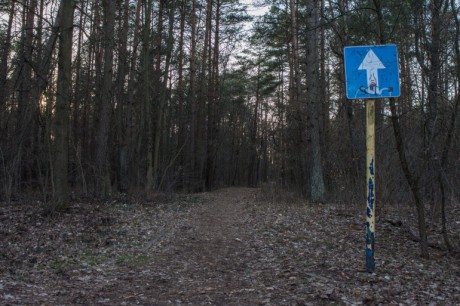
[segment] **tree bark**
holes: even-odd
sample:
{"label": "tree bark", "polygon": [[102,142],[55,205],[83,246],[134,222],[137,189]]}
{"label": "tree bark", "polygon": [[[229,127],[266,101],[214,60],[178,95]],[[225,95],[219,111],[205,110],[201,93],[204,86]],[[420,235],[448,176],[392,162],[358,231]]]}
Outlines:
{"label": "tree bark", "polygon": [[188,169],[188,183],[190,186],[195,179],[196,167],[196,129],[197,125],[196,96],[196,91],[197,87],[196,82],[196,37],[196,0],[192,0],[192,9],[190,18],[191,20],[191,30],[190,53],[190,86],[189,90],[188,101],[190,109],[190,128],[189,135],[190,139],[189,146],[189,150]]}
{"label": "tree bark", "polygon": [[170,63],[173,49],[173,45],[174,13],[175,8],[174,1],[172,1],[170,6],[169,19],[169,25],[166,55],[165,67],[163,73],[163,81],[161,85],[159,101],[157,117],[156,126],[155,148],[154,153],[154,184],[159,185],[160,181],[159,175],[160,150],[160,146],[164,125],[164,114],[166,105],[167,95],[167,89]]}
{"label": "tree bark", "polygon": [[151,96],[150,83],[151,79],[150,68],[151,63],[150,56],[150,52],[151,48],[149,43],[150,41],[150,30],[151,20],[152,0],[147,0],[144,15],[145,13],[145,21],[143,33],[143,73],[143,84],[144,102],[146,106],[147,142],[147,176],[145,189],[148,191],[154,189],[154,169],[153,158],[154,150],[153,119],[153,101]]}
{"label": "tree bark", "polygon": [[121,6],[120,13],[120,19],[119,24],[121,29],[119,40],[118,57],[119,55],[118,63],[118,67],[116,85],[116,89],[117,93],[116,98],[116,119],[117,141],[118,166],[116,170],[117,174],[118,190],[125,193],[128,189],[128,168],[126,134],[126,117],[127,119],[126,110],[126,92],[125,88],[126,78],[128,71],[128,55],[127,44],[129,24],[129,0],[124,0],[124,4]]}
{"label": "tree bark", "polygon": [[258,119],[260,100],[260,83],[261,73],[260,69],[261,63],[261,58],[260,53],[256,59],[257,71],[255,89],[255,104],[253,113],[252,118],[252,128],[250,132],[250,141],[249,156],[248,179],[248,185],[254,187],[258,185],[257,174],[258,169],[257,166],[257,145],[258,123],[259,117]]}
{"label": "tree bark", "polygon": [[104,34],[103,38],[104,48],[104,63],[99,116],[99,123],[97,135],[97,153],[96,158],[98,175],[97,180],[98,191],[103,195],[107,195],[111,190],[109,170],[108,149],[109,131],[110,119],[110,113],[112,94],[111,92],[112,88],[113,62],[115,11],[115,0],[104,0],[103,4],[104,16]]}
{"label": "tree bark", "polygon": [[[138,47],[140,39],[139,22],[140,24],[140,13],[143,0],[137,0],[133,34],[133,48],[131,52],[127,93],[127,105],[126,114],[127,126],[126,137],[127,151],[126,153],[129,165],[128,166],[128,178],[131,182],[130,185],[138,185],[138,181],[136,180],[139,167],[139,152],[137,149],[137,141],[140,137],[136,129],[144,130],[144,122],[142,117],[137,121],[135,117],[136,113],[135,96],[135,86],[138,81],[137,74]],[[144,111],[140,111],[140,115],[144,113]],[[142,103],[138,103],[137,105],[143,105]],[[140,82],[141,86],[144,83]]]}
{"label": "tree bark", "polygon": [[307,91],[307,99],[309,107],[309,111],[311,143],[311,148],[312,156],[310,174],[310,185],[311,201],[317,203],[317,202],[324,203],[326,200],[326,193],[323,174],[321,145],[320,136],[320,130],[319,111],[321,103],[318,98],[319,80],[318,69],[318,53],[317,49],[318,41],[317,29],[319,23],[318,0],[308,0],[306,8],[307,10],[307,25],[308,25],[306,53]]}
{"label": "tree bark", "polygon": [[[81,167],[82,145],[81,141],[82,137],[81,132],[83,129],[80,118],[82,117],[81,106],[83,102],[84,98],[83,86],[81,86],[83,53],[82,47],[84,35],[83,25],[88,18],[86,14],[81,14],[79,20],[77,29],[79,29],[78,35],[77,48],[75,59],[75,80],[73,88],[74,94],[73,93],[71,115],[72,118],[70,136],[70,142],[73,146],[74,151],[73,160],[70,157],[69,166],[71,168],[70,172],[75,172],[75,175],[70,179],[71,185],[76,183],[77,172],[78,174],[79,172],[81,180],[83,193],[87,193],[87,188],[83,168]],[[82,10],[86,7],[82,6]]]}
{"label": "tree bark", "polygon": [[302,106],[300,102],[301,92],[301,80],[299,60],[298,35],[297,32],[297,11],[294,0],[289,0],[290,18],[291,23],[290,26],[291,33],[290,38],[290,49],[288,44],[289,72],[289,92],[290,96],[289,103],[289,109],[286,115],[287,116],[289,132],[288,133],[289,140],[288,144],[289,166],[294,178],[296,187],[303,191],[305,178],[304,171],[304,163],[306,150],[304,150],[304,140],[305,132],[304,121],[306,104]]}
{"label": "tree bark", "polygon": [[12,164],[15,172],[14,176],[19,184],[24,178],[24,165],[28,159],[23,157],[27,150],[31,148],[30,142],[31,140],[31,132],[35,129],[31,126],[33,115],[36,109],[35,105],[31,103],[33,54],[34,25],[35,19],[35,11],[37,4],[37,0],[24,1],[23,20],[23,27],[19,55],[21,63],[18,66],[19,71],[18,80],[18,88],[15,89],[18,91],[18,105],[15,136],[13,145],[14,151],[11,155],[13,160]]}
{"label": "tree bark", "polygon": [[32,75],[33,55],[34,24],[35,18],[35,9],[37,4],[37,0],[31,0],[24,5],[24,16],[25,22],[24,24],[21,48],[21,73],[19,86],[18,105],[19,117],[17,129],[17,135],[22,135],[18,138],[21,143],[23,142],[24,133],[27,129],[25,128],[28,122],[28,118],[31,117],[32,109],[33,108],[30,104],[30,96]]}
{"label": "tree bark", "polygon": [[15,2],[11,2],[11,6],[8,19],[8,23],[4,43],[3,41],[2,55],[0,59],[0,134],[1,134],[0,139],[4,139],[4,135],[1,131],[3,130],[3,120],[4,106],[8,93],[7,75],[8,69],[8,60],[11,49],[12,28],[15,11]]}
{"label": "tree bark", "polygon": [[181,0],[180,19],[180,31],[178,45],[178,58],[177,62],[178,76],[177,95],[178,105],[176,122],[179,128],[177,139],[176,152],[181,151],[179,158],[180,170],[181,168],[180,175],[181,187],[184,188],[186,179],[185,169],[187,169],[187,163],[186,159],[187,153],[183,152],[188,150],[188,141],[186,137],[187,119],[187,115],[184,85],[184,40],[185,28],[187,0]]}
{"label": "tree bark", "polygon": [[74,0],[65,0],[63,7],[63,20],[59,42],[58,69],[58,73],[56,99],[56,106],[55,117],[53,127],[55,137],[54,142],[54,154],[53,177],[54,192],[53,201],[53,210],[56,208],[63,208],[67,206],[68,180],[68,155],[70,119],[70,105],[72,81],[71,67],[72,61],[73,18],[75,5]]}
{"label": "tree bark", "polygon": [[206,186],[207,190],[212,190],[215,184],[215,167],[217,146],[218,124],[217,111],[219,96],[219,41],[220,19],[220,0],[215,0],[216,11],[215,16],[214,46],[212,62],[210,67],[210,73],[209,77],[210,79],[208,91],[209,92],[208,101],[207,141],[206,156]]}
{"label": "tree bark", "polygon": [[213,0],[207,0],[205,33],[204,42],[201,57],[201,68],[199,86],[197,96],[196,123],[197,121],[196,132],[196,141],[195,150],[196,167],[194,175],[196,180],[197,191],[200,191],[206,188],[205,181],[203,178],[205,176],[206,149],[205,139],[206,127],[206,111],[205,113],[206,102],[209,103],[209,94],[211,79],[211,75],[210,71],[211,67],[210,58],[212,26],[212,12],[213,8],[212,6]]}
{"label": "tree bark", "polygon": [[161,100],[163,91],[161,79],[162,73],[167,81],[168,76],[166,72],[162,72],[161,69],[162,58],[161,56],[163,48],[162,47],[163,25],[163,18],[165,2],[164,0],[159,0],[159,4],[158,21],[156,37],[155,58],[154,84],[155,92],[153,93],[154,97],[154,107],[157,106],[155,130],[150,137],[154,137],[153,142],[153,166],[152,171],[153,177],[152,184],[152,188],[157,188],[159,181],[159,160],[160,152],[159,148],[162,135],[162,131],[161,129],[163,117],[164,107]]}

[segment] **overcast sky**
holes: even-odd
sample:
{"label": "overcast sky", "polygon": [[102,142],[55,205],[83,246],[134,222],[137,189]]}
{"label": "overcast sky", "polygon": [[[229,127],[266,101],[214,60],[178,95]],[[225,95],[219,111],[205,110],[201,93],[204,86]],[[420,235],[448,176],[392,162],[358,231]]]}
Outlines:
{"label": "overcast sky", "polygon": [[247,5],[248,7],[247,11],[249,15],[255,16],[259,16],[264,14],[264,13],[268,11],[269,7],[268,6],[261,8],[255,7],[254,8],[253,3],[255,3],[258,1],[250,0],[241,0],[240,2],[243,4]]}

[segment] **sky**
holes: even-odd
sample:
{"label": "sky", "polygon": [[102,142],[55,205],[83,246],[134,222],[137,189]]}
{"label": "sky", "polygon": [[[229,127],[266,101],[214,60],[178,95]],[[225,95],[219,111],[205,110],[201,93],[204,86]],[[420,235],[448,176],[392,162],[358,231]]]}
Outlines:
{"label": "sky", "polygon": [[252,16],[260,16],[262,15],[269,10],[269,7],[267,6],[260,8],[254,7],[253,4],[259,1],[255,0],[257,1],[251,0],[241,0],[240,2],[243,4],[248,5],[248,9],[247,10],[248,14]]}

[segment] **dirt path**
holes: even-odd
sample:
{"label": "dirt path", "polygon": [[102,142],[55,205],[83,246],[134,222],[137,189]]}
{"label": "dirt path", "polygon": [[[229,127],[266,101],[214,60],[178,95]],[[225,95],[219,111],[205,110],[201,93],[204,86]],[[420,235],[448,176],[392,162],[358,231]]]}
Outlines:
{"label": "dirt path", "polygon": [[283,305],[308,305],[411,304],[454,305],[460,303],[460,288],[459,259],[439,250],[431,250],[433,260],[421,260],[417,253],[418,245],[407,240],[402,227],[396,227],[383,222],[378,223],[377,275],[364,273],[363,232],[362,210],[358,207],[346,207],[335,205],[312,205],[293,199],[280,197],[276,192],[262,193],[260,189],[240,188],[228,188],[209,193],[179,197],[169,200],[126,204],[125,198],[105,203],[76,203],[70,212],[48,219],[40,216],[40,210],[35,204],[0,206],[0,305]]}
{"label": "dirt path", "polygon": [[254,190],[241,188],[234,188],[203,195],[207,204],[196,209],[187,221],[182,224],[178,231],[174,234],[173,241],[162,243],[165,247],[159,254],[162,264],[169,262],[161,275],[169,280],[159,286],[160,291],[159,300],[167,300],[176,303],[198,303],[209,302],[217,304],[224,304],[231,300],[238,303],[242,297],[238,296],[247,289],[251,288],[251,284],[248,278],[247,264],[245,259],[247,248],[246,242],[251,238],[251,229],[247,212],[249,203],[254,200]]}
{"label": "dirt path", "polygon": [[[250,257],[255,251],[250,249],[254,228],[251,224],[251,217],[248,212],[255,200],[257,190],[245,188],[229,188],[199,196],[205,201],[204,205],[197,206],[187,217],[175,223],[175,228],[164,240],[152,249],[154,253],[152,265],[134,273],[149,274],[149,279],[132,277],[133,286],[141,287],[142,296],[138,297],[145,301],[161,304],[165,303],[180,304],[252,304],[260,302],[259,295],[254,295],[255,288],[251,278],[251,273],[249,265]],[[109,292],[124,290],[122,286],[116,289],[110,288]]]}

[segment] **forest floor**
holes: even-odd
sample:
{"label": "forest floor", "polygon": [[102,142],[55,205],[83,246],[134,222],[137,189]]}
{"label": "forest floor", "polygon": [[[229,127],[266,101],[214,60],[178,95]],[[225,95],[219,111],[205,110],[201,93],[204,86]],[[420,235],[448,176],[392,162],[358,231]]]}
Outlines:
{"label": "forest floor", "polygon": [[[418,243],[409,240],[405,226],[393,221],[402,220],[397,210],[378,210],[376,241],[376,274],[365,273],[364,242],[365,228],[363,207],[332,204],[308,204],[286,194],[247,188],[227,188],[208,193],[193,195],[158,196],[136,201],[122,196],[105,202],[96,202],[89,199],[73,203],[68,211],[45,217],[41,203],[26,201],[0,204],[0,305],[136,305],[327,305],[331,304],[348,305],[451,305],[460,304],[460,260],[458,255],[451,255],[439,248],[430,248],[431,259],[420,259]],[[455,211],[457,218],[450,222],[451,235],[458,238],[460,226],[460,211]]]}

